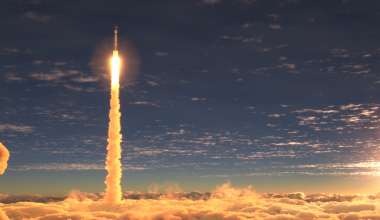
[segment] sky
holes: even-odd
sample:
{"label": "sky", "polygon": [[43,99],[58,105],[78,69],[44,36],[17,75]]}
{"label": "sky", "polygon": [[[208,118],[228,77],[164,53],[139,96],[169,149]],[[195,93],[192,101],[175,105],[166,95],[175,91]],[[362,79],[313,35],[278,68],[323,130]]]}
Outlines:
{"label": "sky", "polygon": [[146,0],[110,1],[103,0],[59,1],[35,0],[2,0],[0,6],[0,140],[11,152],[8,171],[0,180],[0,192],[18,194],[28,193],[51,194],[65,194],[74,189],[100,193],[104,188],[104,168],[108,115],[109,83],[105,77],[107,73],[106,62],[112,51],[113,26],[118,24],[124,64],[122,98],[123,165],[124,169],[123,191],[147,191],[151,188],[173,186],[189,191],[207,191],[226,181],[238,186],[252,185],[258,192],[289,192],[297,190],[308,192],[372,193],[380,190],[379,134],[380,124],[380,80],[378,59],[380,55],[380,1],[328,0],[174,0],[150,1]]}

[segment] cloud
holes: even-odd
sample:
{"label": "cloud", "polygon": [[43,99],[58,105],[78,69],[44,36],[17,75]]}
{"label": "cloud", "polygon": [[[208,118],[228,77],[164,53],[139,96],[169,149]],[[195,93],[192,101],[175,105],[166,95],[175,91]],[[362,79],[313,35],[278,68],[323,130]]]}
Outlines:
{"label": "cloud", "polygon": [[38,13],[31,11],[29,11],[24,14],[24,17],[38,23],[46,23],[50,21],[51,20],[51,16],[46,15],[42,15]]}
{"label": "cloud", "polygon": [[77,163],[53,163],[49,164],[42,164],[28,165],[24,165],[13,168],[13,170],[21,171],[38,170],[51,170],[58,171],[77,170],[104,170],[104,164],[96,163],[87,164]]}
{"label": "cloud", "polygon": [[[88,87],[93,85],[93,83],[99,82],[99,77],[85,74],[80,71],[76,69],[66,69],[62,68],[67,64],[64,62],[53,62],[54,67],[55,68],[48,72],[34,72],[23,78],[19,75],[14,74],[10,74],[6,75],[7,81],[14,81],[31,80],[43,82],[51,86],[55,86],[60,85],[68,90],[79,92],[94,92],[97,90],[93,87]],[[42,61],[36,60],[38,61],[34,61],[34,64],[44,63],[46,61]]]}
{"label": "cloud", "polygon": [[18,75],[19,74],[13,73],[7,73],[5,76],[5,80],[9,82],[22,81],[26,80]]}
{"label": "cloud", "polygon": [[281,25],[277,24],[270,24],[269,27],[270,29],[275,30],[281,30],[282,29]]}
{"label": "cloud", "polygon": [[3,220],[9,220],[9,219],[4,212],[1,211],[1,208],[0,210],[0,219]]}
{"label": "cloud", "polygon": [[296,116],[299,126],[305,126],[310,128],[316,131],[336,131],[341,133],[344,132],[349,132],[353,130],[359,130],[364,129],[373,130],[379,128],[379,118],[378,116],[379,108],[378,104],[373,103],[365,104],[354,104],[350,104],[340,105],[331,105],[321,108],[305,108],[292,111]]}
{"label": "cloud", "polygon": [[2,48],[4,49],[0,50],[0,54],[4,55],[5,54],[16,54],[20,53],[20,50],[16,48]]}
{"label": "cloud", "polygon": [[30,76],[30,78],[35,80],[42,81],[54,81],[58,82],[64,79],[69,77],[74,76],[81,74],[80,71],[76,70],[67,70],[55,69],[50,73],[40,73],[42,72],[32,73]]}
{"label": "cloud", "polygon": [[93,88],[86,88],[76,85],[69,84],[65,84],[62,86],[68,90],[74,91],[77,92],[89,92],[87,93],[95,92],[95,89]]}
{"label": "cloud", "polygon": [[221,0],[203,0],[204,5],[205,4],[209,4],[213,5],[221,2]]}
{"label": "cloud", "polygon": [[[35,195],[14,195],[0,194],[0,203],[9,204],[20,202],[29,202],[40,203],[57,202],[62,201],[66,198],[64,197],[49,196]],[[70,196],[69,194],[68,198]],[[90,196],[87,197],[90,198]],[[2,220],[1,217],[0,220]],[[86,193],[81,193],[84,194]]]}
{"label": "cloud", "polygon": [[120,205],[109,205],[101,201],[102,194],[73,192],[63,200],[55,198],[43,200],[38,196],[26,198],[26,201],[14,200],[19,202],[0,205],[4,213],[0,213],[0,219],[7,219],[18,220],[25,219],[48,220],[71,219],[89,219],[98,220],[102,219],[125,220],[154,220],[158,219],[167,220],[197,219],[208,220],[314,220],[322,219],[327,220],[358,220],[363,219],[374,220],[380,218],[380,214],[378,210],[380,203],[380,197],[376,195],[365,196],[361,195],[347,195],[313,194],[307,195],[301,192],[277,194],[257,194],[252,187],[234,188],[228,183],[216,188],[212,193],[183,193],[175,191],[162,194],[156,192],[150,193],[128,193],[124,195],[126,199]]}
{"label": "cloud", "polygon": [[203,97],[192,97],[191,100],[192,101],[196,102],[207,101],[207,98]]}
{"label": "cloud", "polygon": [[[218,4],[222,2],[224,0],[202,0],[203,4],[212,5]],[[239,2],[243,4],[248,5],[252,4],[256,2],[256,0],[240,0]]]}
{"label": "cloud", "polygon": [[273,143],[274,146],[298,146],[309,145],[309,142],[304,142],[292,141],[288,141],[290,142]]}
{"label": "cloud", "polygon": [[11,48],[7,47],[9,48],[4,48],[0,49],[0,55],[15,55],[26,54],[30,54],[33,52],[29,49],[23,49],[15,48]]}
{"label": "cloud", "polygon": [[33,132],[34,128],[30,126],[23,125],[9,124],[0,124],[0,132],[4,132],[8,131],[8,132],[25,133],[29,133]]}
{"label": "cloud", "polygon": [[151,80],[147,80],[146,82],[149,86],[154,87],[156,87],[160,85],[158,82]]}
{"label": "cloud", "polygon": [[78,77],[72,79],[72,81],[80,83],[91,83],[98,82],[99,80],[99,78],[95,76],[84,76],[82,75]]}
{"label": "cloud", "polygon": [[329,203],[323,207],[324,211],[328,213],[343,213],[358,212],[370,210],[368,211],[374,211],[376,207],[374,204],[370,204],[363,202],[343,202],[337,203],[339,202],[335,202],[333,203]]}
{"label": "cloud", "polygon": [[82,86],[93,86],[93,84],[99,82],[99,77],[94,75],[86,74],[79,70],[78,69],[66,68],[65,67],[67,63],[62,61],[58,62],[47,61],[41,60],[34,60],[32,65],[40,65],[42,64],[52,66],[52,69],[48,71],[34,71],[29,74],[24,75],[10,71],[6,73],[4,77],[6,81],[11,82],[27,81],[31,80],[45,83],[48,85],[55,86],[60,85],[64,87],[69,90],[76,91],[94,92],[95,88],[87,88]]}
{"label": "cloud", "polygon": [[160,107],[160,105],[156,103],[148,101],[133,101],[135,102],[131,102],[128,104],[135,105],[143,106],[147,106],[158,107],[156,108]]}
{"label": "cloud", "polygon": [[285,114],[279,114],[276,113],[267,115],[269,118],[279,118],[283,116],[285,116]]}
{"label": "cloud", "polygon": [[156,54],[155,55],[160,57],[167,56],[168,56],[168,52],[158,51],[154,53]]}
{"label": "cloud", "polygon": [[[74,171],[72,170],[78,171],[99,170],[104,170],[104,163],[102,162],[100,163],[58,163],[38,164],[22,165],[13,167],[11,170],[20,171],[28,171],[32,170],[39,171]],[[123,166],[123,169],[131,171],[134,170],[134,171],[141,170],[145,170],[146,168],[142,166],[132,166],[128,165],[130,166]]]}

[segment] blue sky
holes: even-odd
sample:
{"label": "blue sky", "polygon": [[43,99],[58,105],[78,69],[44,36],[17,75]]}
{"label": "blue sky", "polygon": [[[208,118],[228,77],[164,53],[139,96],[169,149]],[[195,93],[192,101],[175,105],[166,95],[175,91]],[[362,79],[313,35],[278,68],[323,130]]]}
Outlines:
{"label": "blue sky", "polygon": [[123,131],[123,160],[126,190],[145,190],[152,184],[177,184],[188,190],[207,190],[228,180],[240,185],[252,184],[262,191],[286,191],[297,185],[302,190],[319,191],[326,187],[332,190],[353,191],[379,190],[375,187],[360,188],[360,183],[366,180],[373,185],[378,180],[380,164],[378,160],[380,95],[379,58],[379,2],[360,3],[356,1],[239,1],[218,0],[168,1],[100,1],[24,1],[2,1],[0,9],[0,25],[2,32],[0,47],[0,139],[12,152],[8,173],[1,177],[0,190],[6,192],[62,193],[74,188],[101,192],[103,185],[108,103],[108,81],[103,77],[108,74],[104,66],[112,49],[112,29],[114,24],[119,24],[125,64],[122,95]]}

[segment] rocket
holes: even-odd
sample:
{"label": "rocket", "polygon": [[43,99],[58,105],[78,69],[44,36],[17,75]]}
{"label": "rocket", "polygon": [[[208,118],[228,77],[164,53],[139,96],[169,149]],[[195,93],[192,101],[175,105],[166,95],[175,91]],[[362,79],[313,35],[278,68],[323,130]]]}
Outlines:
{"label": "rocket", "polygon": [[114,85],[119,84],[120,68],[120,60],[118,48],[118,26],[114,26],[114,48],[112,53],[111,62],[111,69],[112,69],[111,73],[112,81],[112,85]]}
{"label": "rocket", "polygon": [[122,150],[121,145],[122,141],[121,124],[120,99],[119,95],[120,85],[119,79],[120,77],[121,61],[120,57],[118,53],[118,29],[116,25],[114,28],[114,47],[112,55],[110,59],[111,87],[111,94],[109,116],[108,138],[106,162],[105,165],[107,172],[106,180],[105,181],[106,185],[105,196],[105,200],[113,204],[119,204],[122,200],[122,190],[121,185],[122,173],[122,169],[121,154]]}
{"label": "rocket", "polygon": [[118,26],[115,26],[114,29],[114,50],[118,50]]}

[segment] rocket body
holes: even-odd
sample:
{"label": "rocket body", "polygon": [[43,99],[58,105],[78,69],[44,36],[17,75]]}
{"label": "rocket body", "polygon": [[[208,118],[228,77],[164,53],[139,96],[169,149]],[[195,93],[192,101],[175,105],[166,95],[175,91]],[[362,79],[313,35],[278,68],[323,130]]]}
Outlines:
{"label": "rocket body", "polygon": [[114,50],[118,50],[118,26],[115,26],[114,31]]}

